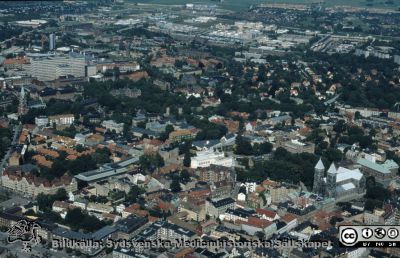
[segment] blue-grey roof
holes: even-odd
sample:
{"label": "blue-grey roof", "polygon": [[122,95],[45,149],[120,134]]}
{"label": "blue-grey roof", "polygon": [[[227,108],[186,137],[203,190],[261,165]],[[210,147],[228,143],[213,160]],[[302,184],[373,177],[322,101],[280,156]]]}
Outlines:
{"label": "blue-grey roof", "polygon": [[390,174],[392,169],[398,169],[399,167],[397,163],[392,160],[387,160],[383,163],[378,163],[362,158],[361,158],[356,162],[362,166],[366,167],[384,174]]}
{"label": "blue-grey roof", "polygon": [[116,231],[117,229],[111,226],[106,226],[102,228],[93,233],[92,234],[93,239],[96,240],[101,240],[107,237]]}
{"label": "blue-grey roof", "polygon": [[121,257],[131,257],[144,258],[148,258],[149,256],[143,254],[137,253],[130,249],[121,248],[117,248],[113,250],[114,253],[118,253],[121,254]]}
{"label": "blue-grey roof", "polygon": [[117,222],[116,227],[121,231],[128,233],[130,233],[138,229],[142,226],[146,224],[148,221],[148,219],[146,218],[140,217],[130,216],[126,218]]}
{"label": "blue-grey roof", "polygon": [[69,239],[79,239],[77,240],[86,239],[90,239],[92,238],[91,234],[87,234],[66,229],[65,228],[57,227],[52,232],[54,235]]}
{"label": "blue-grey roof", "polygon": [[26,164],[21,165],[21,170],[25,173],[30,172],[35,169],[38,170],[39,170],[39,167],[33,164],[28,163]]}
{"label": "blue-grey roof", "polygon": [[238,208],[236,209],[228,209],[226,212],[226,213],[234,215],[242,218],[246,218],[250,216],[256,212],[253,210],[246,210],[242,208]]}
{"label": "blue-grey roof", "polygon": [[225,138],[228,139],[234,138],[237,136],[233,133],[229,133],[225,135]]}
{"label": "blue-grey roof", "polygon": [[218,208],[219,207],[223,206],[228,205],[235,202],[235,200],[229,197],[227,198],[226,198],[219,200],[213,201],[215,200],[211,200],[211,202],[213,205],[213,206]]}
{"label": "blue-grey roof", "polygon": [[159,134],[158,132],[150,131],[152,130],[145,129],[138,127],[132,127],[132,131],[135,132],[143,134],[146,134],[150,136],[158,136]]}
{"label": "blue-grey roof", "polygon": [[133,157],[117,163],[105,164],[101,167],[98,169],[85,172],[79,174],[75,176],[77,179],[88,182],[91,181],[95,181],[103,179],[109,177],[114,176],[125,173],[129,171],[128,166],[135,163],[135,162],[139,161],[139,157]]}
{"label": "blue-grey roof", "polygon": [[116,230],[114,227],[110,226],[106,226],[92,233],[84,233],[76,231],[73,231],[65,228],[59,227],[54,228],[52,231],[53,234],[60,237],[71,239],[75,239],[79,240],[84,239],[88,239],[101,240],[107,237],[111,234],[115,232]]}
{"label": "blue-grey roof", "polygon": [[137,239],[142,240],[148,239],[155,235],[160,228],[169,229],[169,230],[173,230],[176,234],[188,237],[192,237],[197,234],[195,232],[190,230],[168,222],[166,221],[157,221],[138,234]]}
{"label": "blue-grey roof", "polygon": [[205,147],[210,148],[220,143],[219,140],[204,140],[200,141],[195,141],[191,144],[194,146],[199,148],[203,148]]}
{"label": "blue-grey roof", "polygon": [[284,116],[279,116],[270,118],[270,120],[276,122],[280,122],[291,119],[291,116],[287,115],[282,115]]}

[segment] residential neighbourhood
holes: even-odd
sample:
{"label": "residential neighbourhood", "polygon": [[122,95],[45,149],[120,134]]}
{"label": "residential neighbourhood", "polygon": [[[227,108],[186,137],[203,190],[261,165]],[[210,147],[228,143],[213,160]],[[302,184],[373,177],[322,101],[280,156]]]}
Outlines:
{"label": "residential neighbourhood", "polygon": [[[400,26],[400,3],[396,1],[356,1],[344,4],[340,1],[252,1],[244,3],[236,0],[206,1],[168,1],[101,0],[97,1],[8,1],[0,2],[0,208],[0,257],[102,257],[113,258],[294,257],[400,257],[398,248],[373,246],[343,245],[342,227],[346,226],[393,227],[400,224]],[[210,246],[225,241],[236,243],[267,243],[288,242],[329,244],[316,247],[295,246],[275,247],[235,245],[231,246]],[[68,241],[91,242],[93,246],[53,246]],[[194,244],[186,246],[166,245],[175,239]],[[163,246],[124,245],[147,242],[164,244]]]}

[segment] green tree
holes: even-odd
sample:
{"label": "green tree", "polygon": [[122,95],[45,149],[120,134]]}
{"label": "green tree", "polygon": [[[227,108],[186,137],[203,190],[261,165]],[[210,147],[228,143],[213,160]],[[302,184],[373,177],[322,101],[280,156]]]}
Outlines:
{"label": "green tree", "polygon": [[188,171],[186,170],[182,170],[179,175],[180,179],[180,182],[185,183],[183,184],[190,182],[190,175]]}
{"label": "green tree", "polygon": [[144,193],[143,189],[136,185],[132,185],[127,195],[125,200],[129,202],[129,203],[133,203],[137,202],[139,196]]}
{"label": "green tree", "polygon": [[66,188],[62,188],[58,189],[54,196],[52,197],[56,200],[60,201],[64,201],[68,199],[68,194],[66,190],[64,189]]}
{"label": "green tree", "polygon": [[334,162],[338,162],[342,160],[342,156],[343,156],[342,152],[336,149],[331,148],[327,148],[323,153],[323,157],[327,159],[329,162],[330,163]]}
{"label": "green tree", "polygon": [[189,151],[187,151],[184,155],[183,165],[186,167],[190,167],[191,165],[191,156]]}
{"label": "green tree", "polygon": [[80,230],[82,229],[86,231],[92,232],[101,228],[105,226],[106,224],[105,222],[101,221],[95,217],[89,215],[85,213],[79,208],[75,208],[68,211],[66,216],[65,219],[65,223],[70,226],[73,230]]}
{"label": "green tree", "polygon": [[131,128],[129,124],[124,123],[123,130],[123,136],[128,139],[131,137]]}
{"label": "green tree", "polygon": [[243,137],[239,135],[236,138],[236,145],[235,154],[240,155],[252,155],[253,153],[253,149],[249,141]]}
{"label": "green tree", "polygon": [[175,176],[172,180],[170,187],[171,188],[171,192],[176,193],[180,192],[182,190],[180,184],[179,179],[176,177]]}
{"label": "green tree", "polygon": [[0,140],[1,138],[0,145],[0,159],[2,158],[8,149],[11,143],[11,141],[10,139],[12,138],[11,131],[7,128],[0,128]]}
{"label": "green tree", "polygon": [[267,154],[271,152],[273,148],[273,146],[272,144],[268,142],[263,142],[265,143],[257,144],[259,143],[254,144],[253,148],[255,156],[256,155],[260,155]]}
{"label": "green tree", "polygon": [[38,206],[41,211],[50,210],[53,203],[53,202],[49,197],[49,196],[43,193],[39,193],[37,196],[36,201],[37,199]]}
{"label": "green tree", "polygon": [[346,124],[344,120],[340,120],[333,126],[333,130],[337,133],[340,134],[344,132],[345,132],[346,128]]}
{"label": "green tree", "polygon": [[164,161],[162,157],[161,157],[159,153],[152,155],[148,154],[142,155],[139,159],[139,163],[142,169],[145,170],[151,170],[164,166]]}
{"label": "green tree", "polygon": [[262,231],[258,231],[257,230],[256,235],[260,240],[264,240],[265,238],[265,233]]}
{"label": "green tree", "polygon": [[169,135],[173,130],[174,132],[174,127],[172,125],[168,124],[166,127],[164,132],[162,133],[161,134],[159,138],[161,139],[159,140],[166,141],[164,140],[168,139]]}
{"label": "green tree", "polygon": [[96,149],[95,153],[92,154],[92,158],[95,163],[98,164],[103,164],[111,162],[110,156],[111,154],[108,148],[100,148]]}

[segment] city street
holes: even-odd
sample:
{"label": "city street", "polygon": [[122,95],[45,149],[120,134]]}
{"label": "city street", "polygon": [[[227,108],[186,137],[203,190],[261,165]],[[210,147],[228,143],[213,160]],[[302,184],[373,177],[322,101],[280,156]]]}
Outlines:
{"label": "city street", "polygon": [[14,132],[12,142],[10,147],[7,152],[4,156],[0,164],[0,171],[2,172],[6,166],[7,164],[8,159],[11,153],[12,147],[13,146],[17,143],[18,137],[21,131],[22,127],[22,125],[20,124],[15,126],[14,125],[13,132]]}

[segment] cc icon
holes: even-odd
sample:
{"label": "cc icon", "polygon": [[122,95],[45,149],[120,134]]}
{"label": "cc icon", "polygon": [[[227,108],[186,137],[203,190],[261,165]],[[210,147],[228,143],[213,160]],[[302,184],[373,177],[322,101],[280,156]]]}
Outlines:
{"label": "cc icon", "polygon": [[341,241],[344,245],[348,245],[349,246],[353,245],[357,242],[358,236],[358,234],[356,230],[352,228],[345,228],[341,233],[340,238],[341,236]]}

